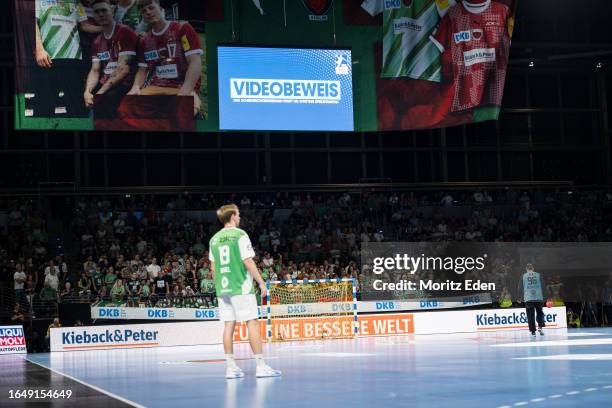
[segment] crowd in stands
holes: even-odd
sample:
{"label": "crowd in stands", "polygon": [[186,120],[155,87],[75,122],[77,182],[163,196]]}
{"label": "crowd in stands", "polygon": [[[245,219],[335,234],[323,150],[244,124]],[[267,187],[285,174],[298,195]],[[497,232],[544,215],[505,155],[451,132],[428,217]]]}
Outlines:
{"label": "crowd in stands", "polygon": [[207,251],[209,238],[221,227],[214,217],[214,210],[224,203],[233,202],[239,205],[242,215],[241,227],[248,232],[258,255],[257,262],[265,280],[354,277],[359,280],[360,250],[363,242],[403,241],[408,242],[435,241],[501,242],[562,241],[575,242],[612,241],[612,194],[608,192],[520,192],[507,189],[498,191],[354,193],[288,193],[237,195],[214,194],[167,196],[124,196],[112,198],[79,197],[74,201],[71,229],[75,243],[74,263],[69,267],[61,257],[51,257],[48,252],[45,220],[35,202],[25,200],[4,205],[9,209],[7,227],[0,229],[0,266],[14,287],[17,302],[25,309],[35,296],[45,305],[60,301],[102,301],[118,303],[207,307],[214,304],[214,288]]}
{"label": "crowd in stands", "polygon": [[37,265],[46,260],[48,255],[47,246],[49,239],[47,234],[46,221],[38,201],[36,200],[23,199],[4,202],[0,202],[0,209],[5,209],[4,213],[5,215],[4,223],[0,225],[0,265],[4,265],[7,262],[20,258],[26,261],[24,267],[29,267],[32,265]]}
{"label": "crowd in stands", "polygon": [[[0,225],[0,282],[10,285],[9,294],[14,296],[7,296],[6,299],[15,300],[14,320],[20,320],[22,315],[27,313],[29,303],[28,299],[36,294],[40,289],[39,278],[44,279],[39,272],[40,268],[49,258],[49,238],[47,230],[47,221],[39,201],[32,199],[22,199],[16,200],[0,201],[0,209],[4,209],[3,214],[3,221]],[[67,268],[61,257],[56,259],[65,272]],[[58,274],[54,283],[59,284]]]}

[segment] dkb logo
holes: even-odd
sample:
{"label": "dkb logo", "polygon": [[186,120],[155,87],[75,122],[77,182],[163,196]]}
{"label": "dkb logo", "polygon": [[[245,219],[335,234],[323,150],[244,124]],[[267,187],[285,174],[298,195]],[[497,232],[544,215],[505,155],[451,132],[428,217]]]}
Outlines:
{"label": "dkb logo", "polygon": [[385,0],[384,3],[384,8],[387,9],[397,9],[401,8],[401,1],[403,0]]}
{"label": "dkb logo", "polygon": [[118,309],[108,308],[101,308],[103,309],[99,309],[99,313],[98,316],[101,317],[119,317],[120,315],[120,313]]}
{"label": "dkb logo", "polygon": [[456,33],[453,35],[455,43],[467,42],[471,41],[471,32],[469,31],[463,31]]}

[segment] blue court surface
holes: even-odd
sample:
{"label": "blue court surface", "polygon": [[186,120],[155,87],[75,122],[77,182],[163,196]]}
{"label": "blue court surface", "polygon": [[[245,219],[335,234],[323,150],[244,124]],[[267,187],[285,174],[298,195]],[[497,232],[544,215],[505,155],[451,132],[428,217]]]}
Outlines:
{"label": "blue court surface", "polygon": [[247,376],[238,380],[224,379],[225,366],[221,345],[211,346],[65,352],[29,355],[27,359],[136,406],[159,407],[264,407],[268,408],[305,407],[311,408],[334,407],[547,407],[612,407],[612,328],[579,330],[547,329],[545,336],[532,339],[527,331],[513,331],[443,335],[385,337],[267,344],[264,349],[270,366],[283,370],[281,378],[258,379],[254,378],[255,364],[247,344],[236,344],[236,357]]}

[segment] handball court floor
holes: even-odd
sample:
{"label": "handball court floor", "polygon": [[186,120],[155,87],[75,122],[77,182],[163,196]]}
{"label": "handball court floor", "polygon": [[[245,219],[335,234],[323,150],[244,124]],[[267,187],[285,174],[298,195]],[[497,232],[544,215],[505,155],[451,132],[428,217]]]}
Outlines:
{"label": "handball court floor", "polygon": [[[10,377],[12,389],[28,385],[42,387],[72,389],[74,393],[69,401],[57,402],[51,406],[106,406],[265,408],[309,407],[475,407],[612,407],[612,329],[552,329],[533,340],[527,331],[513,331],[444,335],[377,337],[340,340],[276,343],[264,345],[269,365],[284,371],[281,378],[255,379],[254,374],[255,364],[247,344],[238,344],[234,352],[247,377],[237,380],[225,380],[224,375],[225,366],[221,345],[209,346],[66,352],[20,356],[0,356],[2,387],[5,391]],[[3,394],[0,406],[24,406]]]}

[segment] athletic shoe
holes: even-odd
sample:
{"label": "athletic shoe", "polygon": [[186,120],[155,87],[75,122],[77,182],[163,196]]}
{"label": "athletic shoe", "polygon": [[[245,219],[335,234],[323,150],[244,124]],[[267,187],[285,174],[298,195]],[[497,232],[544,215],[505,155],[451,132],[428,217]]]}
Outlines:
{"label": "athletic shoe", "polygon": [[541,336],[544,336],[544,333],[542,328],[538,328],[540,329],[538,331]]}
{"label": "athletic shoe", "polygon": [[235,367],[228,366],[226,370],[226,379],[235,379],[244,377],[244,372],[237,366],[233,366]]}
{"label": "athletic shoe", "polygon": [[532,337],[534,337],[535,339],[536,334],[534,330],[533,332],[531,332]]}
{"label": "athletic shoe", "polygon": [[267,365],[262,365],[264,366],[257,366],[256,371],[256,376],[257,378],[268,377],[277,377],[282,375],[281,371],[272,369],[271,367]]}

